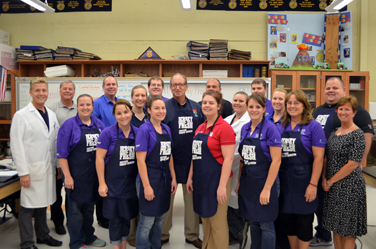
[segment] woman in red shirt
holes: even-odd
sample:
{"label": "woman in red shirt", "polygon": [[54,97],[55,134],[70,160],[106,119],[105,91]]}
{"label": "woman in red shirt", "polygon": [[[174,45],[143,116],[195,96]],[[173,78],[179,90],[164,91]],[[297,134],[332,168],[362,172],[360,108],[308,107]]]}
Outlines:
{"label": "woman in red shirt", "polygon": [[232,128],[220,115],[222,96],[219,92],[208,91],[203,94],[202,105],[202,109],[203,113],[206,117],[206,121],[197,128],[193,142],[192,149],[192,163],[187,183],[187,189],[189,193],[193,193],[193,197],[194,211],[202,218],[204,237],[202,247],[203,249],[220,248],[228,249],[229,233],[228,235],[227,212],[228,203],[231,191],[232,179],[232,173],[231,169],[235,150],[235,133]]}

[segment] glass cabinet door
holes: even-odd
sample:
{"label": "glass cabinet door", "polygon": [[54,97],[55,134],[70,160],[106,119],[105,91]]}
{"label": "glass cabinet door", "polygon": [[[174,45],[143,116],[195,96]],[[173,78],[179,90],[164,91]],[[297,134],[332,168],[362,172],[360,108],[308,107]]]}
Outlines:
{"label": "glass cabinet door", "polygon": [[295,82],[296,74],[294,71],[288,71],[276,70],[272,70],[272,87],[271,92],[273,92],[275,88],[280,88],[284,89],[288,92],[292,91],[294,86],[293,82]]}
{"label": "glass cabinet door", "polygon": [[368,72],[348,72],[346,76],[347,76],[348,86],[346,90],[348,95],[351,95],[357,98],[359,104],[363,106],[367,111],[368,109],[369,102],[368,98],[369,90],[368,92],[369,82],[369,76]]}
{"label": "glass cabinet door", "polygon": [[320,72],[302,71],[301,72],[297,72],[297,84],[296,88],[301,90],[305,93],[307,98],[313,109],[317,107],[319,105],[320,101],[320,83],[319,85],[320,79]]}

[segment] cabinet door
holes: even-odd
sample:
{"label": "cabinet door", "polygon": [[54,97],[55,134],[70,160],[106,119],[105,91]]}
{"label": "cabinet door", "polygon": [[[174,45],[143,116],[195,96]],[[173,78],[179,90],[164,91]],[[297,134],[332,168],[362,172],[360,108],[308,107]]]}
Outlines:
{"label": "cabinet door", "polygon": [[286,71],[272,70],[272,92],[273,92],[275,88],[280,88],[284,89],[288,92],[289,92],[295,89],[295,87],[294,85],[296,81],[296,71]]}
{"label": "cabinet door", "polygon": [[346,75],[346,80],[348,84],[346,88],[347,95],[351,95],[357,98],[359,104],[361,104],[368,112],[369,108],[369,72],[347,72]]}
{"label": "cabinet door", "polygon": [[312,108],[316,108],[319,104],[321,99],[320,92],[321,87],[320,86],[320,72],[310,71],[297,71],[297,84],[296,89],[300,89],[300,90],[304,91],[310,104],[311,104]]}

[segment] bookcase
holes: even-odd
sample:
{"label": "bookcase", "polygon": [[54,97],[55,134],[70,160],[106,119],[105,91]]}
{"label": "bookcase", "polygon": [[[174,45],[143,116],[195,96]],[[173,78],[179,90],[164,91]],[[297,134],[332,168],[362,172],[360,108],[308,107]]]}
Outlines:
{"label": "bookcase", "polygon": [[67,65],[73,68],[76,73],[76,77],[96,77],[116,69],[120,71],[120,76],[123,77],[127,73],[134,74],[143,73],[148,75],[148,77],[155,76],[165,77],[171,73],[179,73],[183,74],[187,77],[202,77],[203,70],[228,70],[228,78],[238,77],[242,77],[243,73],[243,66],[248,65],[267,67],[267,77],[271,77],[271,72],[269,66],[270,61],[264,60],[230,60],[216,61],[210,60],[206,61],[198,60],[158,60],[125,60],[121,61],[115,60],[99,60],[77,61],[67,60],[69,61],[18,61],[19,65],[19,72],[21,77],[45,77],[44,72],[48,66]]}
{"label": "bookcase", "polygon": [[326,70],[296,70],[272,69],[271,80],[272,92],[276,87],[283,88],[288,92],[299,89],[305,92],[308,100],[314,108],[325,103],[324,94],[326,80],[331,77],[338,77],[343,80],[347,95],[351,95],[355,96],[360,104],[368,111],[369,109],[369,72],[363,71]]}

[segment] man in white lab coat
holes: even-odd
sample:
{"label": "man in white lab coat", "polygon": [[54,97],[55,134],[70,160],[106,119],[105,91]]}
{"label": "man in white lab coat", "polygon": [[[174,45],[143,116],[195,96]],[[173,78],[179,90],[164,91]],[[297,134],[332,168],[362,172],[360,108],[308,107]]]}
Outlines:
{"label": "man in white lab coat", "polygon": [[37,238],[37,243],[52,246],[61,246],[62,242],[54,239],[49,234],[49,230],[46,219],[46,208],[55,202],[56,198],[55,184],[56,178],[56,170],[54,165],[57,165],[56,160],[56,141],[59,125],[55,114],[49,109],[44,106],[48,96],[48,86],[47,81],[43,78],[35,78],[30,83],[30,93],[32,100],[27,106],[15,113],[12,121],[10,133],[10,144],[14,161],[20,178],[21,190],[21,206],[19,212],[19,224],[21,241],[20,245],[22,249],[36,249],[33,238],[32,216],[35,216],[35,230]]}

